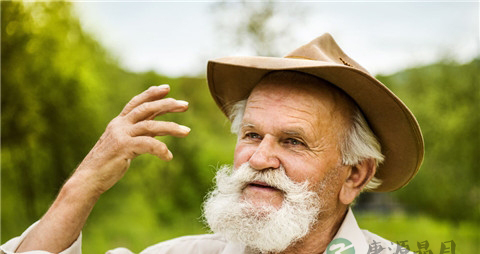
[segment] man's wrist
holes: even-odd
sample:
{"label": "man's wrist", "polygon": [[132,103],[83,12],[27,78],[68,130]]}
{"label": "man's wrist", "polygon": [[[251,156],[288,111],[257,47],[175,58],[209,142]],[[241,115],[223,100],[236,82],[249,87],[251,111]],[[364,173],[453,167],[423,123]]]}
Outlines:
{"label": "man's wrist", "polygon": [[81,201],[95,204],[96,202],[104,191],[91,182],[92,180],[86,173],[76,171],[67,181],[62,188],[59,194],[59,197],[75,202]]}

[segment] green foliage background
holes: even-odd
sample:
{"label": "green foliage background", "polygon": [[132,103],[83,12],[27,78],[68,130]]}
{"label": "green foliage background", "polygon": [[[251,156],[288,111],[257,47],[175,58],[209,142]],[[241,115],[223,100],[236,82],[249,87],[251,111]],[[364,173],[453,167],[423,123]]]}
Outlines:
{"label": "green foliage background", "polygon": [[[133,73],[120,68],[118,62],[90,35],[83,31],[69,2],[35,3],[1,2],[1,114],[2,161],[1,204],[1,243],[18,235],[45,212],[63,183],[95,143],[110,119],[116,116],[130,98],[152,85],[167,83],[172,87],[170,97],[190,101],[190,109],[186,113],[164,116],[161,120],[170,120],[192,127],[192,133],[185,139],[162,137],[174,154],[174,160],[166,163],[146,154],[135,160],[126,176],[113,188],[103,195],[91,215],[83,232],[85,253],[99,253],[122,245],[138,252],[149,245],[180,235],[208,232],[200,222],[200,206],[205,194],[211,186],[215,166],[231,162],[235,138],[228,131],[229,125],[210,97],[204,77],[171,78],[153,72]],[[429,240],[432,245],[439,245],[441,241],[455,240],[462,253],[473,253],[479,249],[480,193],[478,170],[479,141],[479,59],[463,65],[446,61],[428,66],[414,68],[388,76],[379,76],[414,112],[424,132],[426,147],[425,163],[416,178],[405,188],[393,194],[407,210],[409,216],[399,215],[380,216],[360,215],[361,226],[392,240],[410,240],[412,246],[417,241]]]}

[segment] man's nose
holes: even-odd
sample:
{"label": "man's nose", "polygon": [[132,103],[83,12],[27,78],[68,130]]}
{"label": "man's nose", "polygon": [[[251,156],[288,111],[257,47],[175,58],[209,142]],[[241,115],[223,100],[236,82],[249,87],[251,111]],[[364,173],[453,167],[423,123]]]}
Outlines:
{"label": "man's nose", "polygon": [[277,156],[276,149],[276,145],[275,138],[270,135],[266,135],[257,147],[255,151],[250,158],[249,161],[250,166],[254,169],[259,170],[272,169],[276,169],[280,167],[280,161]]}

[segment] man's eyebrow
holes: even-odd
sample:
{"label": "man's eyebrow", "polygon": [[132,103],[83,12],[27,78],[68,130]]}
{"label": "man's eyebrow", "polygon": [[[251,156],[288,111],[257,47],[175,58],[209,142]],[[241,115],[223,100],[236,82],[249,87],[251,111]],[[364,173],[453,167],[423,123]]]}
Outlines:
{"label": "man's eyebrow", "polygon": [[290,136],[303,136],[301,137],[305,136],[305,134],[304,136],[305,132],[301,130],[285,130],[281,132],[283,133]]}

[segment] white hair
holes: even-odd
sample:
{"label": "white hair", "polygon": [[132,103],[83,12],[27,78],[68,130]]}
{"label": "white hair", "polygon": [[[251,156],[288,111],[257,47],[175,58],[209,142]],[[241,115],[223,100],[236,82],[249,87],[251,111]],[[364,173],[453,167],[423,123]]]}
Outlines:
{"label": "white hair", "polygon": [[[381,164],[384,160],[384,156],[381,152],[381,145],[370,128],[365,118],[359,108],[356,106],[352,118],[352,123],[350,129],[346,133],[341,144],[340,149],[342,156],[342,163],[345,165],[349,165],[354,166],[366,159],[373,158],[377,166]],[[236,135],[240,135],[240,129],[246,107],[247,99],[245,99],[237,102],[231,107],[229,117],[231,123],[231,132]],[[382,180],[375,177],[373,177],[366,185],[363,190],[373,190],[377,188],[382,184]]]}
{"label": "white hair", "polygon": [[[346,131],[341,147],[342,161],[344,165],[349,165],[354,166],[366,159],[374,159],[377,168],[384,160],[384,156],[381,152],[381,145],[371,129],[362,113],[358,107],[356,107],[352,119],[352,123],[349,130]],[[373,190],[379,187],[382,183],[382,181],[374,176],[367,184],[364,188],[364,190]]]}

